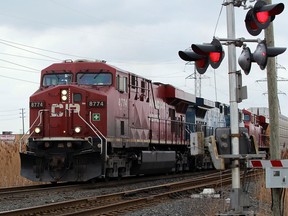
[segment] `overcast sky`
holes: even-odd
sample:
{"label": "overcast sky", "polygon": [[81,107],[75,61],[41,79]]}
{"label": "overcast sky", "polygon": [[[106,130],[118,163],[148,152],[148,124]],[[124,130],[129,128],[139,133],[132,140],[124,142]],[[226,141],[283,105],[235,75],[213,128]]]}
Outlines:
{"label": "overcast sky", "polygon": [[[226,15],[226,7],[222,7],[222,0],[181,0],[177,1],[151,0],[41,0],[10,0],[2,2],[0,13],[0,94],[1,99],[0,108],[0,131],[12,131],[16,133],[22,133],[22,123],[20,112],[23,107],[25,114],[25,132],[29,127],[29,97],[39,86],[40,70],[55,62],[59,62],[66,59],[103,59],[108,63],[158,82],[168,83],[189,92],[194,93],[194,79],[186,79],[193,71],[193,66],[186,65],[178,56],[178,51],[190,47],[192,43],[211,43],[213,36],[221,38],[227,38]],[[227,53],[227,46],[223,46],[226,53],[225,58],[219,68],[215,70],[209,67],[202,80],[201,96],[210,100],[215,100],[229,104],[229,93]],[[254,62],[249,76],[243,73],[243,85],[248,86],[248,99],[239,104],[239,108],[246,108],[258,106],[267,108],[267,82],[257,82],[257,80],[266,80],[266,71],[260,70]],[[287,9],[274,19],[275,46],[288,47],[287,27],[288,16]],[[256,37],[251,36],[246,32],[244,20],[247,12],[243,7],[235,8],[236,34],[237,38],[243,37],[249,39],[264,38],[264,32]],[[279,98],[282,113],[288,116],[288,82],[278,82]],[[286,69],[278,69],[279,78],[288,79],[288,51],[278,57],[278,63]],[[253,52],[257,44],[250,43],[248,45]],[[241,52],[242,48],[237,48],[237,59]],[[273,4],[281,2],[273,0]],[[237,69],[241,68],[237,64]]]}

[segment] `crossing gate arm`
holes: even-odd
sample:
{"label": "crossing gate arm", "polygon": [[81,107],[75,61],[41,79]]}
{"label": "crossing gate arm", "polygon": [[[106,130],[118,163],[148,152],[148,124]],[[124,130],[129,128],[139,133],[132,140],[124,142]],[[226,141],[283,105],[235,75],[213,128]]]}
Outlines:
{"label": "crossing gate arm", "polygon": [[265,169],[266,188],[288,188],[288,162],[287,158],[282,160],[250,160],[248,164],[248,167],[252,168]]}
{"label": "crossing gate arm", "polygon": [[249,160],[248,163],[248,168],[263,168],[261,169],[270,168],[288,168],[288,159],[284,159],[282,160]]}

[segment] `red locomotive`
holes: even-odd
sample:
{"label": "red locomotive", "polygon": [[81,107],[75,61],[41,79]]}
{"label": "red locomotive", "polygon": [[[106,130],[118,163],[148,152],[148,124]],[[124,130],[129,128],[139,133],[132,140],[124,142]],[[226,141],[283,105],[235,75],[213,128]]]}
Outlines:
{"label": "red locomotive", "polygon": [[260,123],[260,116],[253,113],[245,109],[242,110],[244,125],[246,129],[247,127],[249,136],[252,136],[257,144],[260,146],[264,147],[263,144],[263,136],[262,138],[263,132],[263,128],[261,124]]}
{"label": "red locomotive", "polygon": [[153,83],[149,80],[134,74],[109,65],[104,62],[73,61],[67,61],[54,64],[42,70],[40,87],[30,98],[30,135],[25,152],[21,152],[21,175],[33,181],[55,182],[60,181],[84,181],[99,177],[117,177],[141,174],[177,171],[185,170],[200,166],[208,168],[212,167],[207,155],[203,141],[202,133],[196,133],[202,129],[196,126],[196,113],[195,109],[201,109],[202,105],[198,107],[195,96],[178,89],[170,85],[159,83]]}
{"label": "red locomotive", "polygon": [[[269,115],[268,108],[260,107],[251,107],[253,108],[249,108],[249,110],[243,109],[242,112],[244,116],[244,122],[245,126],[248,130],[250,135],[251,136],[255,137],[255,139],[258,145],[258,149],[267,153],[268,157],[269,156],[270,146],[270,132]],[[288,118],[280,113],[279,114],[279,142],[280,150],[285,153],[286,153],[287,149],[288,131]]]}

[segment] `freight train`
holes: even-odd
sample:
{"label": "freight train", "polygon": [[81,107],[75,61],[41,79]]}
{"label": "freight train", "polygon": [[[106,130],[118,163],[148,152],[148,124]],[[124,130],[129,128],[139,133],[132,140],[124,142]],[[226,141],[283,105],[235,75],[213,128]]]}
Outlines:
{"label": "freight train", "polygon": [[[270,134],[269,113],[268,108],[260,107],[250,107],[252,108],[242,110],[243,120],[246,129],[247,128],[248,129],[248,133],[255,138],[256,142],[258,143],[258,147],[259,151],[261,151],[265,152],[269,157],[270,151]],[[286,152],[288,147],[287,145],[288,139],[288,117],[285,116],[280,113],[279,114],[279,143],[280,149],[282,152]]]}
{"label": "freight train", "polygon": [[103,61],[92,61],[78,60],[52,64],[41,71],[40,87],[30,98],[30,125],[28,142],[24,150],[20,152],[21,166],[21,175],[33,181],[53,182],[66,181],[86,181],[97,178],[105,178],[147,174],[177,172],[188,170],[205,169],[212,169],[215,161],[219,161],[216,142],[222,142],[224,137],[221,133],[215,138],[206,139],[214,136],[215,128],[229,128],[229,106],[221,103],[207,100],[181,90],[169,84],[157,83],[135,74],[110,65]]}

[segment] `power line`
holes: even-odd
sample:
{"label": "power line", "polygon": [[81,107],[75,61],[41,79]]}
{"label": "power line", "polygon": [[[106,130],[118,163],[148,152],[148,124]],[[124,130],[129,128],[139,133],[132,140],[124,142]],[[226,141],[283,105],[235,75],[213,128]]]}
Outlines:
{"label": "power line", "polygon": [[[54,51],[50,50],[37,47],[27,45],[11,41],[3,39],[0,38],[0,43],[4,44],[8,46],[14,46],[9,44],[10,43],[16,45],[17,45],[30,48],[43,51],[52,53],[57,54],[68,56],[80,58],[91,59],[93,58],[90,58],[86,57],[70,54],[57,51]],[[55,58],[53,59],[60,60]],[[52,59],[54,58],[53,57],[51,57]],[[35,54],[37,54],[36,52]],[[60,61],[62,61],[61,59]]]}
{"label": "power line", "polygon": [[1,61],[15,65],[29,69],[36,71],[40,71],[37,69],[33,68],[19,64],[17,64],[17,63],[2,59],[0,59],[0,61]]}
{"label": "power line", "polygon": [[14,70],[30,73],[34,73],[39,74],[40,71],[37,70],[37,73],[34,69],[33,71],[31,70],[27,70],[15,68],[10,67],[0,66],[0,68],[9,69],[10,70]]}
{"label": "power line", "polygon": [[2,75],[0,75],[0,77],[1,77],[14,80],[26,82],[36,84],[40,84],[37,82],[35,82],[27,80],[16,78],[6,76]]}
{"label": "power line", "polygon": [[217,28],[218,28],[218,26],[221,14],[222,14],[223,6],[225,5],[223,5],[225,1],[226,0],[223,0],[223,2],[218,16],[214,31],[213,36],[215,36]]}
{"label": "power line", "polygon": [[14,45],[8,44],[10,43],[2,42],[0,40],[0,44],[1,43],[5,45],[10,46],[14,48],[18,49],[31,53],[45,57],[60,61],[62,60],[57,58],[56,58],[46,55],[38,53],[33,51],[18,47]]}
{"label": "power line", "polygon": [[50,62],[53,60],[49,59],[43,59],[31,57],[20,55],[13,54],[0,52],[1,55],[5,55],[9,56],[18,57],[22,58],[35,60],[46,61],[50,61]]}

